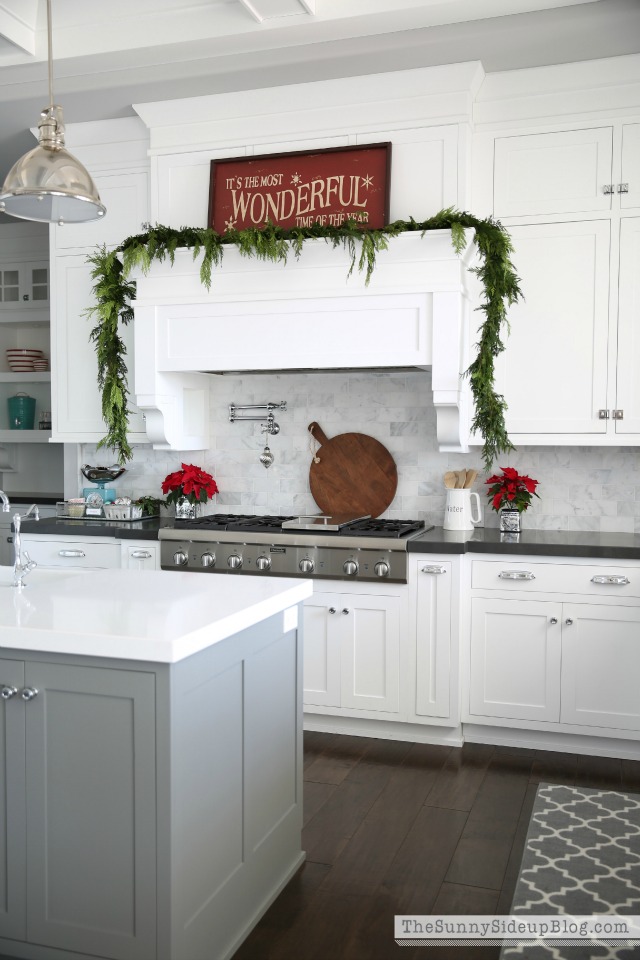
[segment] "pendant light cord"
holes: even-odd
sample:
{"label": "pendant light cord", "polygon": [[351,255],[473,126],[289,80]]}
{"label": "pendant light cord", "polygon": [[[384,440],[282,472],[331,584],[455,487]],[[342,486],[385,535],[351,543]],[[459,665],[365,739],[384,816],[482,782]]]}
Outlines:
{"label": "pendant light cord", "polygon": [[54,105],[53,96],[53,68],[52,43],[51,0],[47,0],[47,23],[48,45],[48,78],[49,94],[50,108],[52,109]]}

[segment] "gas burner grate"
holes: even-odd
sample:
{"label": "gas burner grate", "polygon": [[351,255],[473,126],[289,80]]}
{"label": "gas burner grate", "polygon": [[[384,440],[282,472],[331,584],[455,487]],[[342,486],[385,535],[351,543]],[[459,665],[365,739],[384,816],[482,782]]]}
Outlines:
{"label": "gas burner grate", "polygon": [[218,530],[256,532],[280,532],[283,521],[294,518],[281,516],[224,514],[210,514],[190,520],[175,520],[175,529],[204,529],[213,531]]}
{"label": "gas burner grate", "polygon": [[418,520],[401,520],[381,519],[377,518],[357,521],[340,531],[341,535],[373,537],[403,538],[413,533],[424,530],[426,526],[424,521]]}

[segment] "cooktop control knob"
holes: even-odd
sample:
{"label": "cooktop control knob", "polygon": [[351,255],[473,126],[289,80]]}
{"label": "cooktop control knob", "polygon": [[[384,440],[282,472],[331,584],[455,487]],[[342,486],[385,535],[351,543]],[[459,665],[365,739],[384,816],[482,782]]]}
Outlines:
{"label": "cooktop control knob", "polygon": [[259,571],[269,570],[272,564],[271,558],[263,555],[256,559],[256,566]]}
{"label": "cooktop control knob", "polygon": [[385,561],[380,561],[375,564],[374,569],[376,576],[383,578],[389,576],[390,569],[389,564]]}
{"label": "cooktop control knob", "polygon": [[351,559],[344,562],[343,566],[343,570],[346,575],[355,576],[358,572],[359,567],[356,561]]}
{"label": "cooktop control knob", "polygon": [[312,573],[314,570],[314,561],[309,558],[305,558],[299,561],[299,568],[302,573]]}
{"label": "cooktop control knob", "polygon": [[201,557],[201,565],[206,568],[215,566],[215,556],[209,552],[205,552]]}
{"label": "cooktop control knob", "polygon": [[188,555],[181,551],[177,551],[174,555],[173,558],[174,565],[180,566],[181,565],[186,565],[188,561]]}
{"label": "cooktop control knob", "polygon": [[242,557],[236,554],[228,556],[227,564],[230,569],[237,569],[241,568],[242,564]]}

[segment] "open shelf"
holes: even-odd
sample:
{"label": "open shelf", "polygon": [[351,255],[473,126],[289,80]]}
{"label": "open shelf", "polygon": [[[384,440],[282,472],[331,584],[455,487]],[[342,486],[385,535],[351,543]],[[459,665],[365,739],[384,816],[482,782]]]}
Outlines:
{"label": "open shelf", "polygon": [[13,443],[39,443],[48,442],[51,437],[51,430],[20,430],[0,429],[0,444]]}
{"label": "open shelf", "polygon": [[0,372],[0,382],[13,383],[44,382],[51,382],[51,371],[41,372],[29,371],[31,372]]}

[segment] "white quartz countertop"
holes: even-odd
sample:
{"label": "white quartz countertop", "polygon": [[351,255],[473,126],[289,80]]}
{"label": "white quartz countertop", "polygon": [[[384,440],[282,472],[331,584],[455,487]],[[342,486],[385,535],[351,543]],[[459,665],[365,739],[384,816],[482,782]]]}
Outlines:
{"label": "white quartz countertop", "polygon": [[297,579],[223,576],[187,572],[112,570],[81,572],[36,570],[29,574],[24,590],[10,587],[9,568],[3,568],[0,580],[0,645],[5,648],[171,663],[185,658],[273,615],[283,611],[284,630],[296,625],[295,611],[285,612],[312,594],[312,581]]}

